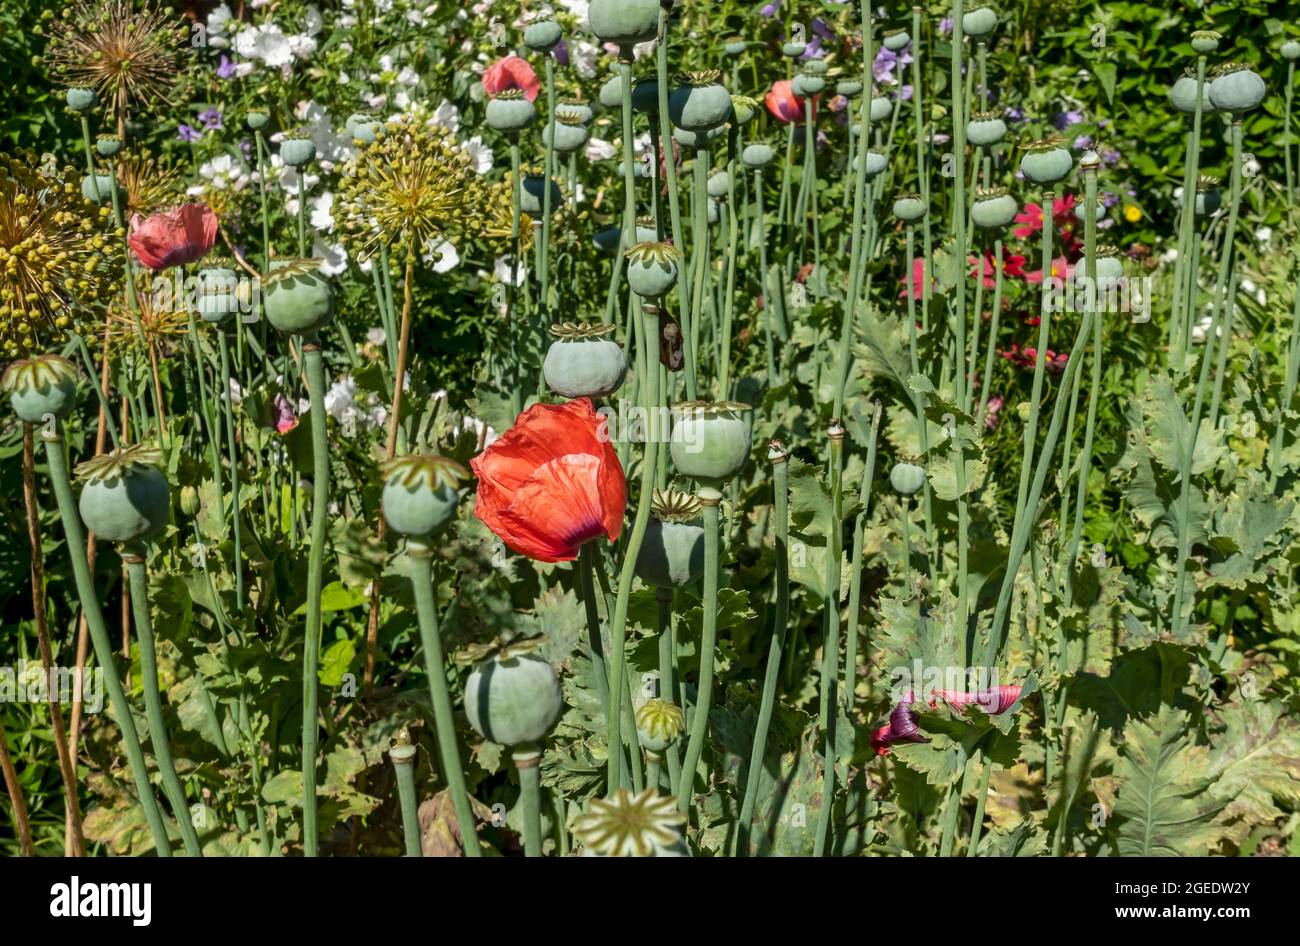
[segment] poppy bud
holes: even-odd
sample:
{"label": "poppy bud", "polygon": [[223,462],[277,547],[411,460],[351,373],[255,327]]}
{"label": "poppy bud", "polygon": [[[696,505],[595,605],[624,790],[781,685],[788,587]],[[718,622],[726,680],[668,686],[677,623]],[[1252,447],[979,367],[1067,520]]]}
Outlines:
{"label": "poppy bud", "polygon": [[908,462],[899,462],[893,467],[890,473],[890,482],[897,493],[909,496],[920,490],[924,484],[926,476],[924,468],[916,464]]}
{"label": "poppy bud", "polygon": [[269,120],[269,113],[261,109],[251,109],[246,114],[245,121],[248,127],[253,130],[259,130],[266,126]]}
{"label": "poppy bud", "polygon": [[182,513],[188,517],[193,517],[197,515],[201,508],[201,503],[197,490],[192,486],[187,485],[182,488],[180,496],[180,505]]}
{"label": "poppy bud", "polygon": [[661,753],[676,741],[685,727],[685,719],[683,711],[672,701],[661,699],[650,699],[640,706],[635,713],[635,722],[640,746],[649,753],[656,754]]}

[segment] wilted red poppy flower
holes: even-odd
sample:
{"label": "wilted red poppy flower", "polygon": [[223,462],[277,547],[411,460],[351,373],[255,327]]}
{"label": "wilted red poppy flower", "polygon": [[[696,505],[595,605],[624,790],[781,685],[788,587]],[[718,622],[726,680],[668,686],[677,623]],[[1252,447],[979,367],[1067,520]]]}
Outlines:
{"label": "wilted red poppy flower", "polygon": [[539,96],[540,82],[532,66],[525,60],[515,55],[511,55],[495,62],[485,70],[482,80],[483,87],[491,97],[510,89],[521,89],[528,101],[534,101]]}
{"label": "wilted red poppy flower", "polygon": [[139,214],[133,215],[128,243],[139,261],[151,270],[160,270],[197,261],[211,249],[215,241],[218,225],[216,214],[203,203],[189,203],[171,210],[160,212],[143,219]]}
{"label": "wilted red poppy flower", "polygon": [[[792,89],[790,81],[781,80],[774,83],[765,98],[766,107],[775,118],[786,125],[792,122],[802,124],[805,117],[805,99],[795,94]],[[817,96],[813,96],[813,116],[815,121],[817,109]]]}
{"label": "wilted red poppy flower", "polygon": [[970,692],[960,691],[932,691],[928,700],[922,700],[909,690],[892,709],[888,723],[874,730],[870,740],[877,756],[887,754],[890,745],[901,742],[925,742],[926,738],[920,731],[915,711],[910,707],[916,702],[927,702],[931,709],[936,709],[940,701],[946,703],[956,712],[962,714],[968,707],[975,706],[987,715],[994,716],[1006,712],[1016,703],[1022,692],[1022,685],[1007,684],[981,691]]}
{"label": "wilted red poppy flower", "polygon": [[478,481],[475,515],[512,550],[537,560],[551,562],[574,560],[582,544],[603,534],[613,541],[621,534],[627,498],[625,477],[611,442],[601,435],[603,420],[596,414],[589,399],[580,397],[561,405],[536,404],[518,416],[513,426],[470,463]]}

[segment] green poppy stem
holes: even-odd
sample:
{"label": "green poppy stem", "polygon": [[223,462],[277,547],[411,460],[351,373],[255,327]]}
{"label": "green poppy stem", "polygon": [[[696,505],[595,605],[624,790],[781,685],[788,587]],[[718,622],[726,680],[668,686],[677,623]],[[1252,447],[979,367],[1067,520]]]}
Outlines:
{"label": "green poppy stem", "polygon": [[389,750],[389,754],[394,770],[398,791],[403,833],[405,857],[422,857],[422,851],[419,825],[414,766],[417,749],[408,742],[400,742]]}
{"label": "green poppy stem", "polygon": [[714,653],[716,646],[720,527],[719,506],[722,497],[720,492],[712,486],[702,486],[697,494],[702,506],[705,550],[704,555],[702,635],[699,649],[700,661],[696,703],[691,721],[690,735],[683,761],[677,800],[679,810],[688,814],[693,804],[695,777],[707,734],[714,679]]}
{"label": "green poppy stem", "polygon": [[312,425],[313,465],[313,493],[303,654],[302,707],[303,840],[305,856],[315,857],[318,849],[316,783],[318,736],[318,663],[322,624],[321,599],[325,548],[328,524],[329,464],[326,409],[324,404],[325,376],[321,343],[317,337],[303,339],[302,349],[306,370]]}
{"label": "green poppy stem", "polygon": [[540,770],[541,752],[537,747],[527,746],[515,747],[512,756],[520,782],[523,811],[523,831],[526,857],[542,857],[542,837],[540,811]]}
{"label": "green poppy stem", "polygon": [[860,509],[855,519],[852,552],[850,563],[851,570],[846,637],[845,678],[843,696],[846,710],[851,717],[855,698],[858,648],[858,628],[860,607],[866,523],[870,512],[872,489],[877,453],[877,439],[882,406],[878,400],[873,405],[867,445],[867,457],[859,492]]}
{"label": "green poppy stem", "polygon": [[[543,214],[540,233],[539,270],[540,294],[541,309],[545,313],[549,313],[549,273],[550,259],[549,245],[552,209],[552,183],[556,167],[554,147],[554,134],[548,134],[545,148],[544,167],[545,184],[543,188]],[[545,81],[547,100],[547,123],[554,131],[555,119],[555,91],[554,58],[549,52],[545,54]]]}
{"label": "green poppy stem", "polygon": [[476,823],[467,789],[458,746],[453,709],[446,676],[445,658],[440,637],[437,609],[433,591],[432,550],[422,542],[407,539],[407,556],[433,710],[436,734],[443,771],[451,796],[465,855],[469,857],[481,857]]}
{"label": "green poppy stem", "polygon": [[788,536],[789,526],[788,453],[779,441],[771,441],[768,457],[772,464],[774,487],[775,565],[776,599],[772,629],[770,635],[758,716],[755,726],[741,809],[737,826],[737,857],[748,857],[751,853],[750,837],[768,736],[774,708],[789,620],[789,559]]}
{"label": "green poppy stem", "polygon": [[[681,705],[681,700],[677,692],[676,671],[676,646],[673,623],[673,592],[671,588],[657,588],[656,593],[658,618],[657,627],[659,666],[659,698]],[[674,742],[664,751],[667,758],[669,791],[675,796],[679,786],[681,763],[678,744]],[[647,784],[656,784],[647,773]]]}
{"label": "green poppy stem", "polygon": [[231,508],[230,512],[234,541],[234,567],[236,584],[235,612],[242,612],[245,592],[242,564],[242,537],[240,499],[239,461],[232,403],[231,383],[232,379],[228,340],[223,326],[217,326],[216,333],[218,337],[221,367],[224,386],[221,401],[224,410],[231,484]]}
{"label": "green poppy stem", "polygon": [[829,835],[829,827],[836,785],[836,731],[839,712],[837,688],[840,633],[839,595],[842,551],[842,468],[844,429],[836,419],[832,419],[827,434],[829,442],[828,477],[831,502],[831,518],[825,570],[826,591],[824,617],[823,659],[819,713],[819,728],[824,735],[822,770],[823,783],[814,851],[814,857],[824,856]]}
{"label": "green poppy stem", "polygon": [[96,658],[101,667],[114,716],[121,731],[123,747],[127,756],[139,801],[143,809],[158,857],[170,857],[172,853],[162,814],[150,782],[144,753],[135,726],[134,719],[115,665],[114,652],[87,560],[85,534],[70,482],[61,424],[57,422],[52,427],[43,429],[42,434],[50,477],[55,494],[61,523],[72,563],[75,583]]}
{"label": "green poppy stem", "polygon": [[143,694],[150,740],[163,785],[188,854],[193,857],[202,857],[202,849],[193,824],[184,788],[177,774],[165,724],[159,687],[155,642],[149,607],[147,574],[141,547],[126,546],[120,550],[128,571],[131,603],[137,637],[141,668]]}

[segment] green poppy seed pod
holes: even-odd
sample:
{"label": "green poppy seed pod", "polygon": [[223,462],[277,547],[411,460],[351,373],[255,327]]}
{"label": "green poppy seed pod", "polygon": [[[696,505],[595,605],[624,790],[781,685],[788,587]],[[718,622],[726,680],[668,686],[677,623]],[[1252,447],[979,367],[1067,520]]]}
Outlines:
{"label": "green poppy seed pod", "polygon": [[97,137],[95,147],[96,151],[101,157],[108,158],[116,156],[120,151],[122,147],[122,142],[120,138],[113,134],[105,134]]}
{"label": "green poppy seed pod", "polygon": [[209,267],[200,270],[197,277],[198,287],[197,311],[206,323],[219,324],[240,309],[239,288],[239,278],[234,270],[224,267]]}
{"label": "green poppy seed pod", "polygon": [[562,36],[561,26],[553,19],[547,18],[538,20],[528,25],[524,31],[524,43],[531,49],[538,52],[547,53],[558,44]]}
{"label": "green poppy seed pod", "polygon": [[808,59],[803,65],[803,70],[805,74],[822,76],[826,74],[829,68],[828,63],[823,59],[815,59]]}
{"label": "green poppy seed pod", "polygon": [[891,116],[893,109],[893,101],[886,96],[874,96],[871,101],[870,106],[870,116],[871,122],[875,123],[882,122]]}
{"label": "green poppy seed pod", "polygon": [[989,7],[985,6],[973,9],[963,14],[962,21],[962,30],[965,35],[977,39],[989,35],[997,25],[998,20],[996,11]]}
{"label": "green poppy seed pod", "polygon": [[732,96],[732,112],[735,123],[740,126],[746,126],[754,120],[759,113],[759,106],[757,101],[747,96]]}
{"label": "green poppy seed pod", "polygon": [[629,789],[619,789],[606,799],[592,798],[586,809],[572,821],[572,834],[584,857],[691,857],[681,832],[687,817],[678,812],[676,800],[672,795],[660,795],[655,787],[649,787],[635,796]]}
{"label": "green poppy seed pod", "polygon": [[724,169],[720,169],[709,175],[706,184],[706,192],[709,197],[719,199],[727,197],[730,189],[730,174]]}
{"label": "green poppy seed pod", "polygon": [[265,127],[269,120],[269,113],[261,109],[251,109],[246,114],[245,121],[248,127],[253,130],[259,130]]}
{"label": "green poppy seed pod", "polygon": [[909,44],[911,39],[909,33],[904,29],[894,29],[883,32],[882,42],[885,48],[895,52],[902,49]]}
{"label": "green poppy seed pod", "polygon": [[612,109],[621,107],[622,97],[622,83],[620,74],[616,74],[603,83],[598,94],[598,100],[604,107]]}
{"label": "green poppy seed pod", "polygon": [[117,466],[103,476],[91,476],[86,481],[79,499],[79,510],[85,526],[101,540],[118,543],[134,542],[155,536],[166,527],[170,510],[170,491],[166,480],[160,471],[151,465],[131,464]]}
{"label": "green poppy seed pod", "polygon": [[685,727],[685,717],[683,711],[671,701],[657,698],[648,700],[638,708],[635,714],[635,721],[639,742],[642,748],[649,753],[660,754],[676,741]]}
{"label": "green poppy seed pod", "polygon": [[826,83],[824,78],[820,75],[804,72],[798,75],[792,80],[791,91],[796,95],[803,98],[808,98],[816,95],[824,90]]}
{"label": "green poppy seed pod", "polygon": [[631,97],[633,109],[639,113],[650,115],[657,115],[659,106],[658,93],[658,80],[650,76],[634,82]]}
{"label": "green poppy seed pod", "polygon": [[485,119],[488,125],[498,131],[508,134],[516,134],[532,124],[536,116],[534,105],[517,89],[505,91],[490,99],[485,108]]}
{"label": "green poppy seed pod", "polygon": [[[1185,74],[1173,83],[1168,91],[1171,104],[1178,110],[1185,113],[1193,113],[1196,108],[1198,80],[1194,74]],[[1216,110],[1209,98],[1207,81],[1201,97],[1203,113],[1209,113]]]}
{"label": "green poppy seed pod", "polygon": [[555,672],[547,661],[533,653],[513,654],[497,654],[477,665],[466,680],[464,706],[468,719],[475,731],[490,741],[509,746],[533,745],[541,742],[559,719],[564,707],[563,695]]}
{"label": "green poppy seed pod", "polygon": [[186,516],[192,518],[198,514],[201,508],[201,504],[199,495],[196,489],[192,486],[187,485],[182,488],[180,496],[180,505],[182,513]]}
{"label": "green poppy seed pod", "polygon": [[913,193],[898,195],[893,204],[893,213],[897,218],[906,223],[912,223],[923,218],[927,212],[927,207],[921,196]]}
{"label": "green poppy seed pod", "polygon": [[565,155],[576,152],[584,146],[588,138],[588,130],[575,117],[573,121],[562,120],[558,111],[556,121],[548,124],[543,130],[542,135],[543,143],[550,146],[561,155]]}
{"label": "green poppy seed pod", "polygon": [[[1222,205],[1222,194],[1219,188],[1217,179],[1203,176],[1198,183],[1194,201],[1195,215],[1200,216],[1210,216],[1217,212]],[[1186,193],[1178,195],[1180,206],[1186,206]]]}
{"label": "green poppy seed pod", "polygon": [[387,525],[397,533],[416,539],[422,539],[440,534],[454,518],[460,497],[458,486],[469,478],[468,472],[455,461],[433,454],[416,454],[395,458],[382,466],[384,485],[381,496],[381,506]]}
{"label": "green poppy seed pod", "polygon": [[729,40],[723,44],[723,49],[724,53],[729,56],[734,57],[742,55],[747,48],[748,44],[743,40],[738,38]]}
{"label": "green poppy seed pod", "polygon": [[352,113],[345,122],[345,129],[354,141],[358,141],[368,144],[373,142],[377,139],[379,130],[382,126],[382,122],[372,116],[361,113]]}
{"label": "green poppy seed pod", "polygon": [[920,490],[924,484],[926,476],[924,468],[916,464],[905,462],[901,462],[894,465],[890,473],[890,482],[895,491],[903,495],[911,496]]}
{"label": "green poppy seed pod", "polygon": [[611,337],[615,329],[612,324],[587,324],[561,323],[550,328],[555,339],[548,348],[543,365],[543,373],[546,383],[555,393],[568,398],[586,397],[595,398],[607,397],[619,389],[625,381],[628,366],[625,349]]}
{"label": "green poppy seed pod", "polygon": [[629,286],[637,295],[647,299],[661,298],[670,290],[677,280],[679,254],[673,244],[665,242],[645,242],[636,244],[627,251],[626,273]]}
{"label": "green poppy seed pod", "polygon": [[74,87],[66,90],[65,101],[68,107],[75,112],[82,114],[89,112],[99,104],[99,97],[93,88]]}
{"label": "green poppy seed pod", "polygon": [[719,74],[715,70],[687,74],[685,83],[672,91],[668,102],[670,118],[676,127],[688,131],[703,133],[720,127],[732,118],[732,103],[730,93],[718,81]]}
{"label": "green poppy seed pod", "polygon": [[312,161],[316,155],[316,147],[313,139],[298,137],[286,137],[280,143],[280,157],[285,164],[294,167],[300,167]]}
{"label": "green poppy seed pod", "polygon": [[653,217],[641,217],[636,222],[636,243],[657,242],[659,238],[657,227],[657,223]]}
{"label": "green poppy seed pod", "polygon": [[593,109],[586,101],[578,98],[570,98],[557,101],[557,111],[564,111],[576,115],[584,125],[590,123],[594,117]]}
{"label": "green poppy seed pod", "polygon": [[[1095,255],[1095,271],[1099,286],[1103,288],[1124,276],[1124,268],[1123,259],[1118,249],[1113,246],[1098,246]],[[1075,263],[1077,270],[1086,275],[1086,262]]]}
{"label": "green poppy seed pod", "polygon": [[[1073,213],[1077,221],[1081,223],[1086,222],[1087,206],[1085,202],[1081,202],[1076,204],[1073,209]],[[1107,209],[1102,201],[1098,200],[1095,205],[1095,215],[1094,219],[1098,221],[1105,219],[1107,213]]]}
{"label": "green poppy seed pod", "polygon": [[270,272],[263,276],[261,286],[264,312],[271,325],[284,334],[312,336],[332,320],[334,312],[334,299],[329,279],[319,270],[321,260],[312,258],[292,260],[272,260]]}
{"label": "green poppy seed pod", "polygon": [[520,208],[522,212],[535,219],[539,219],[546,213],[544,204],[547,185],[550,189],[550,204],[553,212],[562,205],[562,195],[559,187],[553,180],[549,180],[540,174],[527,174],[521,179],[520,194]]}
{"label": "green poppy seed pod", "polygon": [[1019,205],[1013,196],[1004,188],[997,187],[988,189],[977,189],[971,211],[971,219],[978,226],[984,229],[996,229],[1008,226],[1019,212]]}
{"label": "green poppy seed pod", "polygon": [[1195,52],[1202,54],[1208,54],[1214,52],[1219,48],[1221,35],[1215,31],[1207,30],[1199,30],[1191,32],[1191,45]]}
{"label": "green poppy seed pod", "polygon": [[[873,150],[868,150],[865,154],[865,174],[868,179],[873,178],[880,173],[885,170],[888,165],[888,159],[883,153]],[[858,160],[860,160],[860,156],[856,156],[854,167],[856,169]]]}
{"label": "green poppy seed pod", "polygon": [[748,145],[743,149],[741,157],[742,163],[752,169],[761,169],[770,165],[775,158],[775,150],[770,146],[761,142]]}
{"label": "green poppy seed pod", "polygon": [[724,129],[723,125],[705,132],[692,131],[678,127],[673,129],[673,138],[684,148],[700,150],[707,148],[710,142],[714,140]]}
{"label": "green poppy seed pod", "polygon": [[699,522],[701,507],[698,497],[672,490],[656,490],[653,495],[652,514],[636,564],[636,574],[645,582],[659,588],[683,587],[698,581],[702,575],[704,562],[704,529]]}
{"label": "green poppy seed pod", "polygon": [[1063,146],[1059,139],[1048,138],[1024,146],[1024,152],[1020,164],[1020,169],[1026,180],[1038,184],[1054,184],[1064,179],[1073,168],[1073,158],[1068,149]]}
{"label": "green poppy seed pod", "polygon": [[966,136],[969,143],[975,146],[987,148],[999,143],[1005,138],[1007,131],[1006,123],[1001,116],[996,113],[980,113],[973,116],[966,126]]}
{"label": "green poppy seed pod", "polygon": [[670,454],[677,472],[710,487],[718,488],[740,472],[749,456],[752,444],[752,409],[749,405],[726,401],[718,402],[686,401],[673,406],[674,423],[671,435]]}
{"label": "green poppy seed pod", "polygon": [[1280,52],[1283,58],[1288,61],[1294,61],[1300,58],[1300,41],[1294,40],[1286,40],[1280,47]]}
{"label": "green poppy seed pod", "polygon": [[87,200],[100,206],[111,204],[113,190],[117,185],[114,175],[97,173],[83,176],[81,183],[81,193]]}
{"label": "green poppy seed pod", "polygon": [[1264,81],[1258,74],[1246,67],[1230,65],[1221,68],[1216,76],[1209,84],[1209,98],[1216,108],[1226,112],[1239,113],[1246,112],[1259,106],[1266,94],[1266,87]]}
{"label": "green poppy seed pod", "polygon": [[837,94],[846,98],[851,99],[855,98],[863,92],[864,88],[863,83],[858,80],[842,80],[836,83],[835,90]]}
{"label": "green poppy seed pod", "polygon": [[44,424],[50,416],[61,419],[70,413],[76,402],[76,370],[70,361],[54,354],[46,354],[12,362],[0,380],[0,389],[9,395],[11,407],[18,418],[27,423]]}
{"label": "green poppy seed pod", "polygon": [[591,0],[588,10],[588,21],[592,32],[602,41],[612,43],[620,47],[623,58],[630,59],[631,46],[654,39],[657,35],[660,6],[658,0]]}
{"label": "green poppy seed pod", "polygon": [[621,242],[622,230],[620,226],[611,224],[596,230],[593,234],[592,239],[597,248],[603,255],[612,256],[617,253]]}
{"label": "green poppy seed pod", "polygon": [[788,42],[783,44],[782,49],[783,56],[793,59],[802,56],[806,50],[806,44],[797,42]]}
{"label": "green poppy seed pod", "polygon": [[716,199],[710,199],[706,205],[706,211],[707,223],[711,225],[719,223],[720,215],[719,207],[720,201]]}

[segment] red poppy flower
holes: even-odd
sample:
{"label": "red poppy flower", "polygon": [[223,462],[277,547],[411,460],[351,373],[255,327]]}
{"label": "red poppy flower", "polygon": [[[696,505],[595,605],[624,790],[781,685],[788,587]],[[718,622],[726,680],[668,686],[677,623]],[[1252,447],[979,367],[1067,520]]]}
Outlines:
{"label": "red poppy flower", "polygon": [[218,222],[215,213],[203,203],[191,203],[143,218],[138,214],[133,215],[128,243],[139,261],[151,270],[160,270],[193,262],[203,257],[212,248],[217,234]]}
{"label": "red poppy flower", "polygon": [[905,284],[899,294],[900,298],[906,298],[909,288],[913,299],[921,299],[926,279],[925,270],[925,257],[914,257],[910,281],[906,275],[900,278],[900,282]]}
{"label": "red poppy flower", "polygon": [[[765,98],[766,107],[777,120],[784,124],[802,124],[805,117],[805,99],[795,94],[792,89],[790,81],[781,80],[774,83]],[[813,96],[813,118],[816,119],[818,96]]]}
{"label": "red poppy flower", "polygon": [[[1050,276],[1055,279],[1068,280],[1074,273],[1074,267],[1069,264],[1064,255],[1053,260],[1051,264]],[[1036,284],[1042,284],[1044,271],[1040,270],[1022,274],[1027,283]]]}
{"label": "red poppy flower", "polygon": [[540,82],[532,66],[525,60],[515,55],[511,55],[495,62],[485,70],[482,80],[483,87],[490,96],[494,96],[505,90],[514,89],[521,89],[529,101],[535,101],[540,91]]}
{"label": "red poppy flower", "polygon": [[621,534],[627,500],[625,477],[611,442],[603,434],[603,419],[596,414],[589,399],[580,397],[561,405],[536,404],[518,416],[512,428],[470,462],[478,481],[475,515],[514,551],[537,560],[551,562],[574,560],[582,544],[603,534],[612,542]]}
{"label": "red poppy flower", "polygon": [[[995,256],[991,251],[986,250],[983,259],[982,277],[985,288],[994,289],[996,284],[997,262]],[[1004,254],[1002,258],[1003,272],[1005,276],[1018,277],[1024,277],[1023,265],[1027,259],[1022,255],[1014,255],[1008,256]],[[978,264],[977,260],[973,255],[969,260],[971,267],[971,275],[975,275],[975,270]]]}

